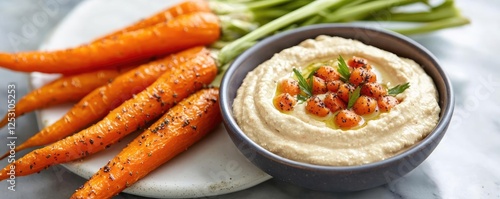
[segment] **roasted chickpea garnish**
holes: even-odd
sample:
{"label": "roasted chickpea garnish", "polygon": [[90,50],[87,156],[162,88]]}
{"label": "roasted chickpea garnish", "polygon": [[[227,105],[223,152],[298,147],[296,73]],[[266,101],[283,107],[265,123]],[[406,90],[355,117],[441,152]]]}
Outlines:
{"label": "roasted chickpea garnish", "polygon": [[293,96],[298,94],[300,93],[300,89],[299,86],[298,81],[290,78],[288,78],[281,81],[279,87],[280,91],[284,93],[287,93]]}
{"label": "roasted chickpea garnish", "polygon": [[353,109],[354,112],[359,115],[364,115],[371,114],[377,111],[378,111],[378,107],[377,100],[373,98],[368,96],[362,95],[354,102]]}
{"label": "roasted chickpea garnish", "polygon": [[377,100],[378,106],[382,112],[388,112],[399,103],[397,99],[393,96],[388,95],[386,96],[381,97]]}
{"label": "roasted chickpea garnish", "polygon": [[346,107],[346,103],[339,98],[336,93],[328,93],[323,100],[327,108],[329,108],[331,112],[335,112],[339,110],[347,108]]}
{"label": "roasted chickpea garnish", "polygon": [[368,61],[366,59],[354,56],[350,59],[349,59],[347,63],[348,65],[349,66],[354,68],[365,67],[368,65]]}
{"label": "roasted chickpea garnish", "polygon": [[365,83],[372,82],[376,82],[377,78],[376,79],[376,74],[370,70],[363,68],[354,68],[352,72],[351,73],[349,80],[350,83],[357,86],[358,85]]}
{"label": "roasted chickpea garnish", "polygon": [[358,126],[358,125],[361,121],[361,116],[350,110],[344,109],[345,110],[341,110],[335,117],[335,123],[341,128],[350,128]]}
{"label": "roasted chickpea garnish", "polygon": [[349,100],[349,94],[353,92],[355,88],[352,84],[348,83],[343,83],[340,87],[337,92],[337,94],[344,102],[348,102]]}
{"label": "roasted chickpea garnish", "polygon": [[373,82],[369,82],[362,85],[361,94],[364,95],[377,99],[383,96],[387,95],[387,89],[386,89],[381,85],[379,83]]}
{"label": "roasted chickpea garnish", "polygon": [[288,111],[292,111],[297,101],[293,96],[288,93],[282,93],[274,98],[274,104],[277,109],[284,112]]}
{"label": "roasted chickpea garnish", "polygon": [[327,81],[326,84],[328,91],[333,92],[337,92],[340,88],[340,86],[344,83],[340,80],[335,80],[331,81]]}
{"label": "roasted chickpea garnish", "polygon": [[329,66],[321,66],[315,71],[314,75],[326,81],[330,81],[339,80],[340,76],[340,75],[333,67]]}
{"label": "roasted chickpea garnish", "polygon": [[321,118],[327,118],[322,120],[329,120],[336,124],[334,128],[347,129],[360,127],[381,112],[388,112],[400,102],[395,96],[403,92],[409,87],[409,83],[402,84],[389,89],[384,85],[377,82],[377,76],[372,66],[366,59],[354,56],[346,62],[340,55],[337,61],[337,66],[320,63],[314,64],[315,68],[310,70],[309,74],[304,75],[296,69],[293,69],[295,79],[289,78],[280,81],[278,87],[278,92],[273,102],[276,108],[282,112],[293,111],[294,106],[304,103],[306,113]]}
{"label": "roasted chickpea garnish", "polygon": [[323,94],[327,92],[328,91],[327,86],[325,80],[322,79],[318,77],[314,76],[313,78],[312,76],[312,82],[313,80],[312,87],[312,94]]}
{"label": "roasted chickpea garnish", "polygon": [[321,117],[323,117],[327,116],[330,112],[330,111],[326,106],[324,102],[317,96],[316,96],[309,98],[307,101],[306,107],[306,111],[311,114]]}

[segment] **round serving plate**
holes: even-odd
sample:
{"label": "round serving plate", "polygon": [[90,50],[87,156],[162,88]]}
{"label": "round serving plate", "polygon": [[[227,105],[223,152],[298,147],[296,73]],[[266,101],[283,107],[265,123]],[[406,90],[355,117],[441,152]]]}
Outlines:
{"label": "round serving plate", "polygon": [[[249,162],[241,153],[228,136],[224,127],[220,125],[215,131],[180,155],[162,166],[124,191],[131,194],[142,196],[160,198],[182,198],[212,196],[243,190],[272,178]],[[86,43],[109,32],[125,26],[174,4],[180,0],[150,0],[146,3],[139,0],[130,0],[126,1],[116,0],[101,1],[97,0],[87,0],[78,5],[59,25],[41,47],[42,50],[51,50],[67,48]],[[76,174],[88,179],[118,153],[129,142],[139,133],[137,132],[128,136],[118,143],[103,151],[80,160],[65,164],[65,167]],[[72,104],[67,104],[46,109],[37,112],[37,116],[41,129],[59,119],[70,109]],[[30,79],[33,88],[37,88],[47,83],[58,76],[39,73],[32,73]]]}

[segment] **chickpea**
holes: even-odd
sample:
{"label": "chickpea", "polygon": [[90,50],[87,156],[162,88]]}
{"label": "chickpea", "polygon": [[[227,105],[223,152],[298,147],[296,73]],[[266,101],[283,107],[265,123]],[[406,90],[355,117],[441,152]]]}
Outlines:
{"label": "chickpea", "polygon": [[317,69],[319,70],[316,70],[314,75],[326,81],[340,80],[340,75],[333,67],[329,66],[322,66]]}
{"label": "chickpea", "polygon": [[341,128],[351,128],[357,126],[361,121],[361,116],[350,110],[344,109],[345,110],[341,110],[335,117],[335,123]]}
{"label": "chickpea", "polygon": [[325,96],[324,101],[324,102],[326,106],[331,112],[335,112],[339,110],[347,108],[346,107],[346,103],[339,98],[335,93],[329,93]]}
{"label": "chickpea", "polygon": [[364,84],[361,89],[361,95],[365,95],[377,99],[383,96],[387,95],[387,90],[378,83],[374,82],[369,82],[365,84]]}
{"label": "chickpea", "polygon": [[350,75],[349,82],[355,85],[357,85],[368,82],[376,82],[377,78],[376,79],[376,75],[373,71],[365,69],[366,68],[354,68]]}
{"label": "chickpea", "polygon": [[346,83],[345,83],[341,85],[337,92],[337,94],[344,102],[348,102],[349,98],[350,91],[351,92],[355,90],[355,88],[352,84]]}
{"label": "chickpea", "polygon": [[288,93],[282,93],[275,97],[273,101],[275,107],[279,110],[283,112],[292,111],[297,102],[297,100],[292,96]]}
{"label": "chickpea", "polygon": [[328,91],[332,92],[336,92],[338,91],[340,87],[343,83],[341,80],[335,80],[331,81],[327,81],[326,84]]}
{"label": "chickpea", "polygon": [[327,86],[324,80],[318,77],[314,76],[312,79],[313,82],[312,87],[312,94],[323,94],[327,92],[328,91]]}
{"label": "chickpea", "polygon": [[364,67],[368,65],[368,61],[366,59],[359,57],[353,56],[352,58],[348,60],[347,65],[354,68]]}
{"label": "chickpea", "polygon": [[321,117],[324,117],[328,115],[330,111],[329,110],[326,106],[324,102],[317,96],[313,96],[307,100],[306,109],[307,112],[314,115]]}
{"label": "chickpea", "polygon": [[356,100],[353,106],[353,110],[356,114],[361,115],[365,115],[373,113],[377,111],[378,111],[377,106],[377,100],[376,100],[373,98],[368,96],[362,95]]}
{"label": "chickpea", "polygon": [[283,93],[287,93],[293,96],[294,96],[300,93],[300,89],[299,86],[298,81],[291,78],[287,78],[280,81],[278,90]]}
{"label": "chickpea", "polygon": [[398,104],[399,104],[399,101],[393,96],[387,95],[378,99],[377,102],[379,107],[382,112],[388,112],[394,107]]}

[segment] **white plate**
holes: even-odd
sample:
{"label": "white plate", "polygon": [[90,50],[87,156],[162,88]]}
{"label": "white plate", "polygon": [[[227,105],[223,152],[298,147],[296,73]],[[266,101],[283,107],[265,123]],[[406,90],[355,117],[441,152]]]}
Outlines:
{"label": "white plate", "polygon": [[[175,198],[198,197],[217,195],[238,191],[254,186],[271,178],[248,161],[233,144],[222,125],[217,130],[188,150],[156,170],[124,191],[131,194],[150,197],[167,198]],[[150,0],[146,2],[138,0],[109,0],[105,1],[97,0],[89,0],[83,2],[70,13],[54,31],[41,48],[46,49],[60,49],[75,46],[89,41],[113,30],[124,26],[156,12],[178,1],[179,0]],[[72,162],[65,165],[69,170],[85,178],[91,177],[99,168],[103,166],[119,152],[138,133],[134,133],[106,150],[79,161]],[[43,127],[58,120],[72,106],[68,104],[38,111],[39,126]],[[32,87],[37,88],[58,76],[36,73],[32,73],[31,78]]]}

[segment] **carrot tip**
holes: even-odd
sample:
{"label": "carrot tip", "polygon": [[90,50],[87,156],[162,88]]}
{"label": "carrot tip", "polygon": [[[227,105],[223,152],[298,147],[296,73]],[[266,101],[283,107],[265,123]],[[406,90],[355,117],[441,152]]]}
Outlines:
{"label": "carrot tip", "polygon": [[[5,153],[2,157],[1,155],[0,160],[2,160],[7,157],[10,153],[11,152],[9,152]],[[1,174],[0,173],[0,175],[1,175]]]}
{"label": "carrot tip", "polygon": [[6,114],[4,117],[0,122],[0,128],[4,127],[8,122],[8,118]]}

